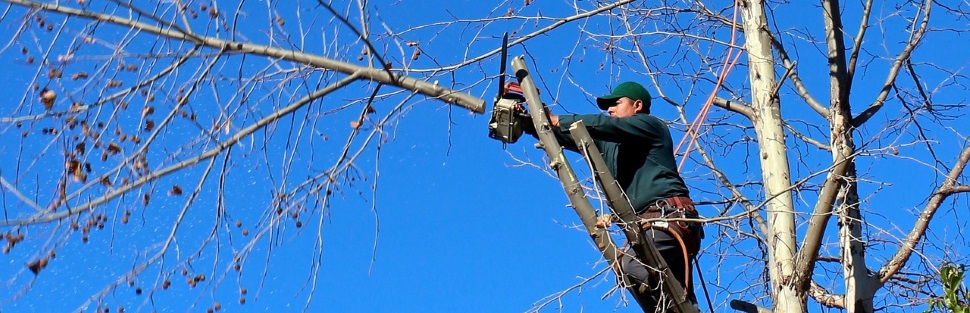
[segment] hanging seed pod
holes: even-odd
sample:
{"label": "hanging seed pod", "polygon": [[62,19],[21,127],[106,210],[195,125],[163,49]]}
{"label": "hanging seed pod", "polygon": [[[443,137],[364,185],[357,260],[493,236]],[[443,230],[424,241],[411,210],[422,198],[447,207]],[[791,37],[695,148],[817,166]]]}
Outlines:
{"label": "hanging seed pod", "polygon": [[58,95],[53,91],[45,88],[40,92],[40,101],[44,106],[47,111],[51,110]]}

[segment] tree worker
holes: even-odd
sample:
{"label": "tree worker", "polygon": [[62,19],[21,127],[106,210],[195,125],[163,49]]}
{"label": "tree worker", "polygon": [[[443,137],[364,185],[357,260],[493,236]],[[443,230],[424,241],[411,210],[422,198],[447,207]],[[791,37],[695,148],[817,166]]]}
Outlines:
{"label": "tree worker", "polygon": [[[643,86],[635,82],[625,82],[616,86],[612,93],[597,98],[598,107],[609,114],[571,115],[555,115],[547,112],[556,139],[566,150],[579,151],[568,132],[569,126],[578,121],[582,121],[599,149],[611,173],[622,187],[637,215],[645,219],[668,218],[696,218],[698,214],[690,198],[688,189],[677,169],[670,132],[666,124],[658,118],[650,115],[651,96]],[[685,287],[689,300],[696,305],[689,270],[694,255],[698,252],[703,234],[700,224],[695,222],[670,221],[668,231],[648,227],[640,233],[646,240],[651,240],[680,284]],[[637,301],[652,311],[666,309],[667,305],[660,305],[663,297],[656,275],[650,275],[650,269],[637,258],[632,250],[627,250],[620,261],[622,270],[635,286],[645,286],[648,291]],[[538,139],[530,118],[523,121],[525,131]],[[607,214],[605,222],[602,216],[599,221],[608,227],[611,223]],[[674,235],[680,236],[684,243],[683,247]],[[684,259],[685,251],[689,258]],[[669,231],[679,232],[672,235]]]}

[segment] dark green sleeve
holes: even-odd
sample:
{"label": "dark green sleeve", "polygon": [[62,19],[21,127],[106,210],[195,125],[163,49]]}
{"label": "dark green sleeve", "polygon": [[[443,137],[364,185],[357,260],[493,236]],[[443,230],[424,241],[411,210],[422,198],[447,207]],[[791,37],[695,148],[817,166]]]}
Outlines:
{"label": "dark green sleeve", "polygon": [[624,118],[616,118],[600,114],[592,114],[590,115],[566,115],[560,116],[560,130],[567,130],[571,125],[577,121],[583,121],[592,138],[596,140],[615,142],[642,142],[646,141],[655,142],[660,141],[663,137],[663,131],[661,127],[667,127],[658,118],[650,116],[646,114],[637,114],[633,116]]}
{"label": "dark green sleeve", "polygon": [[[568,128],[560,128],[552,127],[551,131],[554,135],[558,143],[565,149],[572,151],[579,151],[572,137],[568,132]],[[524,119],[522,122],[524,132],[538,139],[535,127],[531,119]]]}

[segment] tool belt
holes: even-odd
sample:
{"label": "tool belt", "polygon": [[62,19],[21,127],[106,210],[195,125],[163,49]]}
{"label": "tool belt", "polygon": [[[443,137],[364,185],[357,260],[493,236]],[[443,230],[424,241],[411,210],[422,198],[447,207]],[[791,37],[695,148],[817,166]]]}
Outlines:
{"label": "tool belt", "polygon": [[[663,199],[648,207],[638,216],[643,219],[674,218],[698,218],[699,216],[690,197],[677,196]],[[704,236],[703,230],[699,222],[675,221],[666,221],[666,228],[678,234],[683,240],[687,250],[689,257],[693,257],[699,251],[700,241]],[[663,222],[646,222],[642,224],[642,229],[658,228]]]}

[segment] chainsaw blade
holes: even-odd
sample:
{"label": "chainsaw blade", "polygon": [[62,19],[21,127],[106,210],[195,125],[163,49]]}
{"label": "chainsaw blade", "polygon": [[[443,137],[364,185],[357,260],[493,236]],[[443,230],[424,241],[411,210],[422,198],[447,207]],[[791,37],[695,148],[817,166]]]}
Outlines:
{"label": "chainsaw blade", "polygon": [[503,36],[503,41],[501,49],[500,69],[499,84],[499,90],[495,100],[501,98],[504,92],[506,76],[507,56],[508,38],[508,34],[506,31]]}

